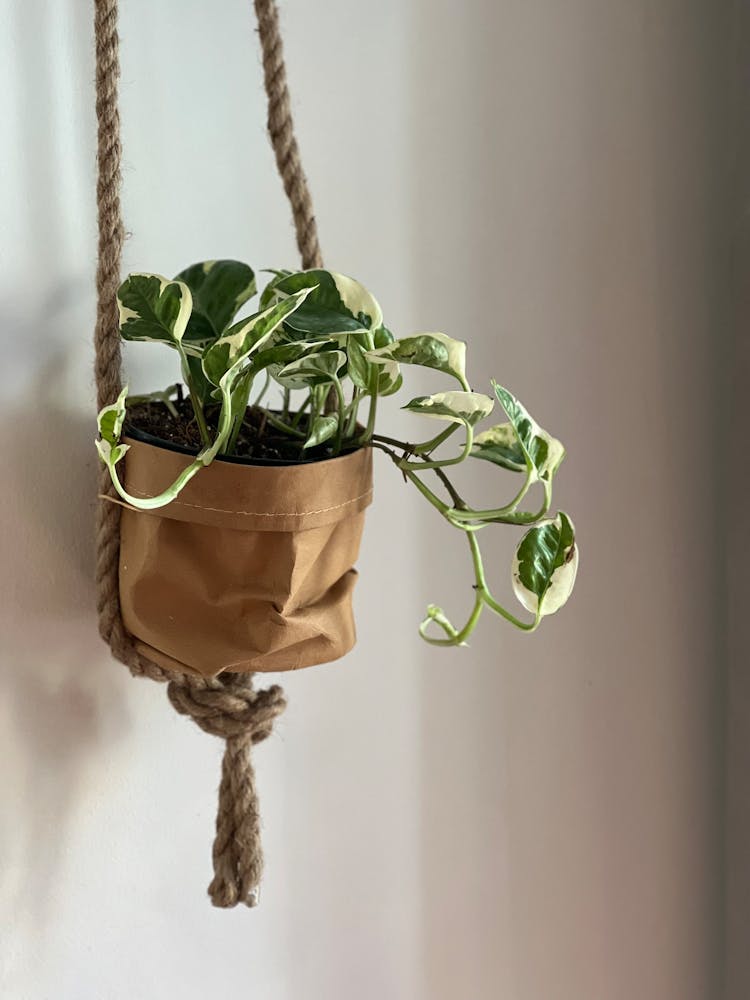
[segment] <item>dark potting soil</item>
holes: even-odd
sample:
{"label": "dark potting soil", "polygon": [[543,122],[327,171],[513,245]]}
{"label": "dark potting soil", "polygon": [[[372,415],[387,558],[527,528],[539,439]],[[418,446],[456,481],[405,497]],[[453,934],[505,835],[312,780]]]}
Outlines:
{"label": "dark potting soil", "polygon": [[[291,438],[271,425],[264,410],[249,406],[231,458],[251,462],[293,462],[323,460],[333,456],[329,442],[303,451],[304,438]],[[140,402],[128,407],[123,433],[144,433],[166,444],[197,453],[203,447],[190,400],[185,398],[172,401],[178,417],[172,414],[164,403],[157,401]],[[206,422],[213,437],[215,433],[220,407],[208,405],[205,411]],[[305,434],[307,427],[307,414],[303,414],[298,429]]]}

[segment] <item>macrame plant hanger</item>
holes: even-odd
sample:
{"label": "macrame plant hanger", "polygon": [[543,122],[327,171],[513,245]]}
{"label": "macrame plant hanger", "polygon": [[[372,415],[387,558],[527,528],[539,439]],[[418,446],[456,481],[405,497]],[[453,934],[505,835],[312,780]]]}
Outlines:
{"label": "macrame plant hanger", "polygon": [[[122,622],[118,583],[120,506],[104,498],[115,496],[109,475],[104,467],[100,473],[96,533],[96,577],[99,630],[114,655],[135,674],[166,683],[170,704],[206,731],[225,740],[213,856],[214,876],[207,890],[215,907],[256,906],[263,861],[257,795],[250,748],[270,735],[274,721],[287,704],[280,686],[255,691],[252,674],[221,674],[211,679],[174,673],[151,662],[138,651]],[[98,260],[96,280],[95,374],[98,408],[113,403],[121,390],[121,358],[117,303],[124,232],[121,211],[121,142],[118,103],[119,52],[117,0],[94,0],[96,61]],[[254,0],[268,103],[268,129],[283,186],[290,203],[303,269],[321,267],[322,261],[313,208],[294,133],[276,0]]]}

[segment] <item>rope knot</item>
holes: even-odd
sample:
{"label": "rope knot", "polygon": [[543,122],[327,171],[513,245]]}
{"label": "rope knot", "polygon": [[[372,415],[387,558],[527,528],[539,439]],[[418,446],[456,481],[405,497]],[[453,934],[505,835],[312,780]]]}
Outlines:
{"label": "rope knot", "polygon": [[226,739],[247,738],[254,744],[266,739],[271,733],[274,720],[281,714],[286,706],[286,700],[282,688],[275,684],[266,689],[253,690],[251,678],[245,675],[223,674],[211,679],[196,679],[184,677],[170,682],[167,689],[169,699],[176,711],[189,717],[207,733]]}

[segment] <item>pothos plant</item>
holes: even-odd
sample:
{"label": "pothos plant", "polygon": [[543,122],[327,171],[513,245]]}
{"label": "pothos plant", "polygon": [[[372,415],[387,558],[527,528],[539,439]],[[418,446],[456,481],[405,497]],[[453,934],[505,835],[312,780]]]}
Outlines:
{"label": "pothos plant", "polygon": [[[550,516],[553,481],[565,454],[562,444],[541,428],[511,391],[492,381],[492,395],[471,390],[466,371],[466,344],[441,333],[422,333],[396,338],[385,325],[378,301],[356,280],[328,270],[272,271],[253,313],[238,321],[235,316],[257,292],[255,273],[248,265],[230,259],[193,264],[171,280],[155,274],[130,274],[118,291],[120,329],[123,340],[159,342],[175,349],[202,444],[194,458],[166,491],[149,499],[129,494],[120,479],[117,466],[129,448],[122,440],[128,409],[147,398],[172,409],[183,388],[178,384],[148,397],[129,397],[127,388],[99,414],[98,452],[120,497],[133,507],[148,511],[172,502],[191,479],[220,456],[232,456],[249,410],[263,413],[263,423],[297,445],[300,461],[308,455],[331,458],[361,446],[380,449],[448,524],[464,534],[471,555],[474,597],[471,611],[464,625],[456,628],[439,606],[430,605],[418,631],[428,643],[447,646],[464,644],[486,608],[529,633],[567,601],[575,581],[578,559],[573,523],[563,511]],[[455,388],[412,398],[401,407],[413,415],[433,418],[448,425],[438,433],[415,444],[378,433],[379,403],[403,388],[404,370],[419,365],[454,380]],[[513,591],[532,619],[524,622],[495,599],[487,582],[479,542],[481,530],[497,524],[528,528],[517,546],[511,572]],[[521,481],[511,500],[492,508],[474,508],[458,491],[452,474],[465,462],[479,459]],[[277,383],[283,391],[281,408],[262,405],[270,383]],[[533,484],[539,484],[540,502],[537,510],[521,509]],[[478,427],[499,405],[503,420],[479,431]],[[455,451],[447,456],[441,446],[455,443]]]}

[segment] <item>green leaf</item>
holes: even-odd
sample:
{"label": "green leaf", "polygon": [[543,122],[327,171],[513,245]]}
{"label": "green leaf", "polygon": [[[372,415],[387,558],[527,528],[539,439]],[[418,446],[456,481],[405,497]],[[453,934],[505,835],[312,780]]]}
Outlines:
{"label": "green leaf", "polygon": [[517,398],[505,388],[493,382],[495,392],[512,425],[524,457],[532,482],[538,480],[544,484],[545,492],[549,503],[552,480],[565,455],[565,450],[561,442],[554,438],[540,427]]}
{"label": "green leaf", "polygon": [[238,365],[242,365],[249,356],[266,342],[287,316],[299,307],[312,290],[308,287],[234,325],[207,350],[203,358],[203,370],[206,377],[212,384],[219,385],[226,374]]}
{"label": "green leaf", "polygon": [[486,460],[511,471],[522,472],[527,471],[526,455],[520,444],[512,423],[509,422],[497,425],[475,436],[470,456]]}
{"label": "green leaf", "polygon": [[403,409],[439,419],[460,423],[464,423],[473,426],[489,414],[494,406],[492,399],[484,394],[468,391],[449,391],[415,398],[405,405]]}
{"label": "green leaf", "polygon": [[174,280],[183,282],[190,288],[193,300],[193,311],[185,333],[185,341],[210,343],[223,333],[238,311],[257,291],[254,271],[246,264],[233,260],[218,260],[197,263],[181,271]]}
{"label": "green leaf", "polygon": [[453,376],[459,380],[462,385],[466,385],[466,344],[462,341],[455,340],[442,333],[426,333],[403,338],[369,352],[367,356],[371,362],[386,365],[391,372],[397,371],[397,363],[418,365],[435,369]]}
{"label": "green leaf", "polygon": [[515,594],[523,606],[532,613],[544,616],[552,614],[565,604],[571,594],[575,581],[578,565],[578,550],[573,523],[564,512],[560,512],[556,517],[539,522],[524,535],[516,551],[512,569],[512,581]]}
{"label": "green leaf", "polygon": [[287,320],[285,325],[291,329],[309,336],[339,336],[352,333],[360,333],[368,328],[358,319],[324,307],[310,304],[306,304],[299,309]]}
{"label": "green leaf", "polygon": [[379,348],[384,347],[394,342],[395,338],[391,331],[383,325],[382,325],[373,332],[374,348]]}
{"label": "green leaf", "polygon": [[382,326],[382,312],[376,300],[363,285],[353,279],[335,272],[319,269],[313,269],[287,275],[272,283],[271,297],[275,302],[304,288],[314,289],[301,315],[289,320],[285,325],[294,330],[308,334],[333,336],[365,330],[375,330]]}
{"label": "green leaf", "polygon": [[192,298],[190,290],[186,284],[180,281],[170,281],[160,275],[133,273],[121,284],[117,294],[120,330],[123,338],[129,341],[157,341],[176,346],[180,343],[185,332],[192,308]]}
{"label": "green leaf", "polygon": [[342,350],[330,350],[306,355],[293,361],[276,371],[272,371],[273,376],[277,382],[283,386],[291,389],[323,384],[333,381],[339,370],[346,360],[346,356]]}
{"label": "green leaf", "polygon": [[320,444],[331,438],[335,435],[338,428],[338,417],[334,414],[317,415],[313,422],[308,436],[303,447],[306,449]]}

